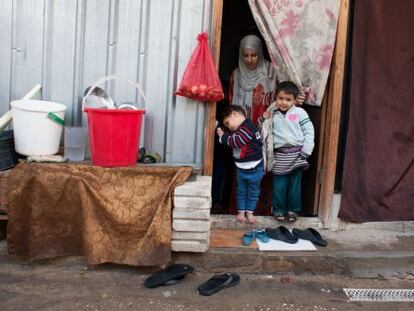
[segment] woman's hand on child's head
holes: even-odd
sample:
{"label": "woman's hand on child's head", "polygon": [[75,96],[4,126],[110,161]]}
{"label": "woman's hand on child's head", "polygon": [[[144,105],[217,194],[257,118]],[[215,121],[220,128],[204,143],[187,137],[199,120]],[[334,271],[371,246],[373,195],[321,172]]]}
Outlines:
{"label": "woman's hand on child's head", "polygon": [[266,119],[270,118],[270,112],[268,111],[263,112],[263,116],[262,114],[263,119]]}
{"label": "woman's hand on child's head", "polygon": [[217,135],[220,137],[225,133],[223,131],[219,126],[216,130]]}

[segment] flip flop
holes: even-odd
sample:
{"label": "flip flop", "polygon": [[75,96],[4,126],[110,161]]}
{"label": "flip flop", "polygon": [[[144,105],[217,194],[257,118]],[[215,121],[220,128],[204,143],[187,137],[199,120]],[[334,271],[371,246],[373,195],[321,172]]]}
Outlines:
{"label": "flip flop", "polygon": [[204,283],[198,287],[198,292],[200,295],[207,296],[214,294],[223,289],[231,287],[236,285],[239,284],[240,280],[240,276],[238,274],[232,273],[225,273],[223,274],[219,274],[214,276]]}
{"label": "flip flop", "polygon": [[159,271],[154,273],[150,276],[144,281],[144,286],[147,288],[154,288],[162,285],[167,286],[179,283],[185,276],[185,275],[194,271],[194,269],[192,266],[184,264],[175,264],[170,266],[169,266],[164,270]]}
{"label": "flip flop", "polygon": [[292,235],[292,234],[287,228],[283,226],[279,226],[278,228],[274,229],[270,228],[266,228],[265,231],[268,237],[272,239],[279,240],[290,244],[294,244],[297,243],[298,239],[297,237]]}
{"label": "flip flop", "polygon": [[183,275],[178,277],[165,282],[161,285],[166,286],[168,286],[176,284],[181,282],[185,277],[185,275]]}
{"label": "flip flop", "polygon": [[309,229],[302,230],[295,228],[292,231],[293,235],[301,239],[308,240],[310,241],[314,244],[320,246],[325,246],[328,244],[327,241],[322,238],[319,232],[312,228],[307,228]]}

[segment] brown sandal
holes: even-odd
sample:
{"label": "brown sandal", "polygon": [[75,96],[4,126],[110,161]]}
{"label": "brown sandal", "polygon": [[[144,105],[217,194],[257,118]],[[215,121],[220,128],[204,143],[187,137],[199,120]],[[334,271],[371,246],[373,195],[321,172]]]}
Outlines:
{"label": "brown sandal", "polygon": [[274,217],[277,221],[282,222],[286,221],[286,219],[285,215],[281,214],[275,214]]}

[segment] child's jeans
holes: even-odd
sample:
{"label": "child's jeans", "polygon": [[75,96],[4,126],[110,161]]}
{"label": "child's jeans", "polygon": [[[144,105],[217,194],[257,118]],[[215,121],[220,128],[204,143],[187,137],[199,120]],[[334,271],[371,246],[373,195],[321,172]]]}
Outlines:
{"label": "child's jeans", "polygon": [[301,211],[301,189],[302,169],[297,169],[289,174],[283,175],[275,175],[273,178],[272,189],[273,187],[272,196],[272,205],[273,209],[272,211],[274,215],[285,215],[289,211],[297,213]]}
{"label": "child's jeans", "polygon": [[237,189],[236,193],[237,209],[239,212],[243,211],[247,211],[252,212],[255,210],[259,196],[260,192],[260,187],[261,181],[264,175],[264,166],[262,161],[255,169],[245,170],[237,168]]}

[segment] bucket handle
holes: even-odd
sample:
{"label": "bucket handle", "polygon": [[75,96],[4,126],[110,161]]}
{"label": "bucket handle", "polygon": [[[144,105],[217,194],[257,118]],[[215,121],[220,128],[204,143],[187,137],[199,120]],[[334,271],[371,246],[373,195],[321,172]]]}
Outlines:
{"label": "bucket handle", "polygon": [[83,112],[86,105],[86,100],[91,94],[96,87],[104,82],[109,81],[107,80],[119,79],[127,82],[135,86],[138,90],[140,94],[140,95],[144,100],[145,107],[144,108],[146,111],[146,101],[147,103],[146,97],[142,89],[139,84],[135,81],[122,75],[115,74],[113,75],[109,75],[101,78],[94,82],[90,88],[89,89],[86,95],[83,97],[82,102],[82,110]]}

